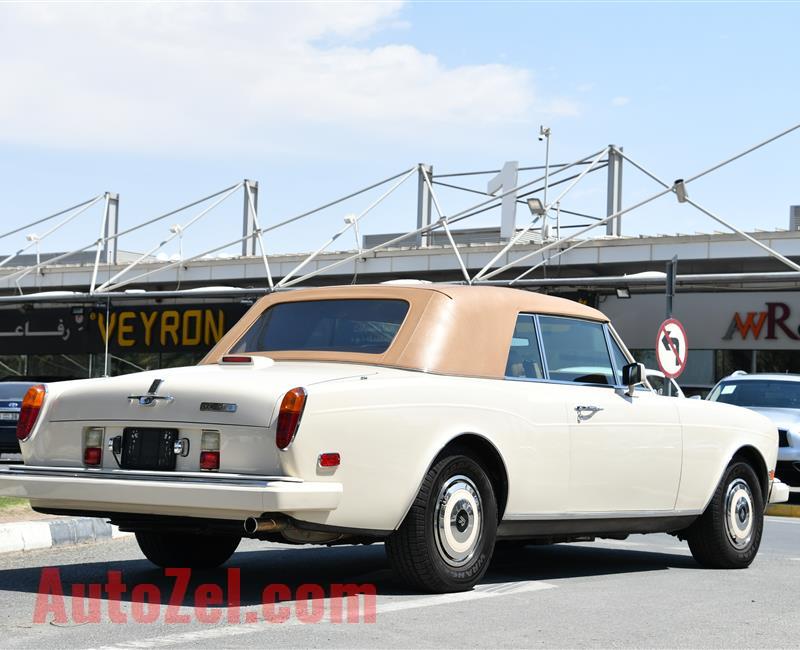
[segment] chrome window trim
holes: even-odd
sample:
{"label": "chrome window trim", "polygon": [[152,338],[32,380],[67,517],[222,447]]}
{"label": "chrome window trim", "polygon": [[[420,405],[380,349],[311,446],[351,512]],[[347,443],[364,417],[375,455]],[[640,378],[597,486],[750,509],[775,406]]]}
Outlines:
{"label": "chrome window trim", "polygon": [[539,352],[542,363],[544,378],[542,381],[550,381],[550,374],[549,367],[541,333],[541,330],[539,314],[530,314],[533,318],[535,330],[537,338],[537,344],[539,348]]}

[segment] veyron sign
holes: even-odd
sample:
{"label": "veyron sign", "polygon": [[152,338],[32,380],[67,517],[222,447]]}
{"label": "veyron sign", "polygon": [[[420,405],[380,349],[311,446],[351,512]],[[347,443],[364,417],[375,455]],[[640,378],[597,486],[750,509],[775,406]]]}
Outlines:
{"label": "veyron sign", "polygon": [[102,352],[107,338],[110,351],[115,353],[139,351],[161,352],[178,351],[203,351],[212,347],[231,326],[243,315],[247,307],[238,303],[193,305],[133,307],[114,307],[108,314],[102,309],[74,310],[70,308],[22,310],[0,310],[0,354],[73,353]]}

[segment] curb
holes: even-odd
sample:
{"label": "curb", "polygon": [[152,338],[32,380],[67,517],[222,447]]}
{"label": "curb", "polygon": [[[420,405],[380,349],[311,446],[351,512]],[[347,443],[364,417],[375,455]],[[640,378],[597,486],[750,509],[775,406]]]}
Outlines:
{"label": "curb", "polygon": [[769,506],[766,512],[767,515],[789,517],[800,517],[800,505],[787,504],[783,503],[784,504],[774,504]]}
{"label": "curb", "polygon": [[103,519],[86,517],[77,517],[38,521],[28,521],[0,524],[0,553],[6,553],[75,545],[124,537],[132,534],[123,532]]}

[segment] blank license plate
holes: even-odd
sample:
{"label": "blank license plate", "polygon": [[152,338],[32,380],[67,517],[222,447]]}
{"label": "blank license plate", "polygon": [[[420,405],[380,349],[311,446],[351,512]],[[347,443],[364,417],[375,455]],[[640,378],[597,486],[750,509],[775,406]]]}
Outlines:
{"label": "blank license plate", "polygon": [[178,429],[128,427],[123,430],[123,439],[121,461],[121,466],[126,469],[151,470],[174,470],[176,465],[176,456],[174,452],[174,445],[178,437]]}

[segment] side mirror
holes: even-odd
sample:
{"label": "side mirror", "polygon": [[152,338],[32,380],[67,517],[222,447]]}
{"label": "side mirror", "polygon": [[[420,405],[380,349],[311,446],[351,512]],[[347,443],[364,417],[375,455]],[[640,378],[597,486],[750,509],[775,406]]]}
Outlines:
{"label": "side mirror", "polygon": [[643,383],[645,368],[644,364],[640,363],[634,363],[626,365],[622,369],[622,374],[623,384],[628,387],[628,395],[633,396],[635,386]]}

